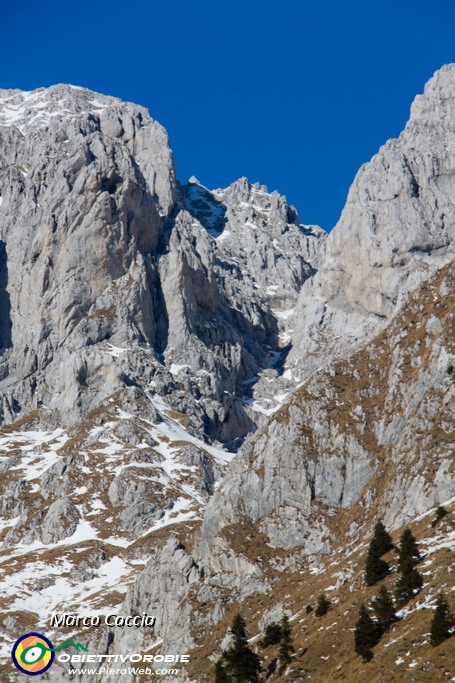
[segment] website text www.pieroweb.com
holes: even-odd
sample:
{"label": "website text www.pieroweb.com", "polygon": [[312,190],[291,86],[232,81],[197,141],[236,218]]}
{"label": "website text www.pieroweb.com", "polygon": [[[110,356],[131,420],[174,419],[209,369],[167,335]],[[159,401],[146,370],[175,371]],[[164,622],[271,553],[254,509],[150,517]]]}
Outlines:
{"label": "website text www.pieroweb.com", "polygon": [[97,675],[104,674],[114,676],[128,675],[170,676],[178,676],[181,672],[183,667],[189,663],[190,655],[186,654],[153,654],[139,653],[117,654],[104,654],[90,653],[86,647],[80,643],[69,639],[56,646],[43,634],[33,632],[22,635],[14,644],[11,654],[12,660],[17,669],[26,675],[33,676],[44,673],[57,662],[69,670],[70,675]]}

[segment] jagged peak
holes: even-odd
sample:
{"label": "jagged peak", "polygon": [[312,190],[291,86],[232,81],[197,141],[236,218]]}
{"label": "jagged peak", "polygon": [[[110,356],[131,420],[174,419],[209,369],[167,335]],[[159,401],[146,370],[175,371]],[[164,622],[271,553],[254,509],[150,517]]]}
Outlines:
{"label": "jagged peak", "polygon": [[438,118],[446,107],[447,101],[455,99],[455,64],[445,64],[440,70],[439,68],[427,82],[424,89],[424,93],[416,96],[411,106],[411,113],[410,120],[413,121],[420,118],[427,118],[436,112]]}
{"label": "jagged peak", "polygon": [[198,185],[202,187],[205,187],[198,179],[197,177],[193,175],[188,179],[188,183],[186,184],[197,185]]}
{"label": "jagged peak", "polygon": [[[380,153],[359,175],[340,226],[327,241],[321,228],[299,226],[285,196],[243,176],[223,190],[209,191],[193,176],[174,205],[174,179],[171,152],[153,124],[139,125],[134,106],[75,86],[60,85],[27,93],[1,90],[0,107],[40,122],[39,114],[64,116],[68,100],[68,118],[28,136],[6,131],[0,180],[2,199],[0,337],[3,419],[17,422],[0,432],[5,520],[4,609],[9,652],[16,636],[14,622],[36,600],[33,630],[44,625],[37,612],[65,587],[68,603],[82,582],[96,599],[92,609],[109,608],[136,575],[121,611],[140,614],[160,595],[156,632],[150,636],[116,630],[112,652],[155,649],[158,636],[169,651],[186,651],[191,638],[222,632],[232,607],[255,603],[264,625],[272,610],[291,611],[291,584],[295,584],[294,625],[304,622],[302,606],[320,591],[337,590],[332,613],[349,614],[339,596],[352,608],[351,586],[363,580],[350,566],[325,565],[327,583],[312,583],[319,574],[318,557],[345,540],[360,542],[377,513],[394,526],[447,500],[453,503],[454,485],[451,439],[454,352],[450,335],[455,285],[450,262],[435,276],[449,251],[440,235],[455,243],[454,183],[451,162],[453,130],[420,123]],[[231,455],[213,443],[219,438],[232,449],[258,426],[236,458],[217,493],[216,486]],[[428,89],[421,99],[449,117],[451,103]],[[378,317],[383,333],[354,349],[374,328],[368,317]],[[386,317],[402,296],[405,305],[386,329]],[[162,222],[154,208],[156,200],[172,210]],[[447,538],[430,538],[427,547],[447,548]],[[434,78],[452,80],[454,66],[448,65]],[[96,653],[104,636],[94,634],[88,648]],[[215,491],[199,535],[200,512]],[[315,648],[308,656],[323,662],[330,659]],[[306,635],[302,626],[297,652],[303,653]],[[210,635],[202,657],[209,668]],[[312,628],[310,649],[323,631]],[[26,544],[33,545],[18,576]],[[68,133],[63,153],[59,128]],[[304,572],[307,588],[303,599],[300,573]],[[352,616],[341,627],[350,636]],[[83,117],[87,107],[101,115]],[[83,154],[90,145],[97,154]]]}

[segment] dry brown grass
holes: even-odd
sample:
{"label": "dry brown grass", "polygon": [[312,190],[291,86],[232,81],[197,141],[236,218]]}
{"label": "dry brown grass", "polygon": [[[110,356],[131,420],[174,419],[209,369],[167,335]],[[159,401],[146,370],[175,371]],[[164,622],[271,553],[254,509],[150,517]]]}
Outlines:
{"label": "dry brown grass", "polygon": [[[454,579],[453,550],[441,549],[434,553],[432,565],[425,567],[425,558],[419,565],[419,570],[426,573],[424,589],[406,606],[412,611],[392,627],[374,649],[374,659],[366,664],[355,654],[353,632],[361,602],[368,604],[377,593],[380,586],[367,587],[364,583],[364,565],[367,547],[365,545],[348,556],[346,549],[340,548],[321,565],[322,573],[314,575],[305,570],[298,574],[275,574],[274,586],[264,594],[252,596],[229,607],[223,619],[211,629],[203,629],[197,639],[197,646],[192,654],[189,670],[194,682],[213,681],[213,660],[221,655],[219,645],[227,632],[236,613],[240,612],[246,620],[250,636],[262,635],[257,625],[265,613],[280,603],[293,615],[292,628],[295,655],[289,672],[281,677],[275,674],[268,678],[271,682],[312,680],[318,683],[341,681],[348,683],[363,683],[366,676],[370,683],[428,683],[451,680],[455,674],[455,637],[436,648],[431,647],[428,640],[432,609],[414,609],[443,589],[455,614]],[[431,516],[413,524],[412,529],[418,540],[422,542],[436,533],[441,534],[455,531],[455,511],[452,505],[450,514],[434,529],[430,527]],[[327,614],[319,618],[305,610],[307,605],[316,606],[317,597],[324,592],[333,603]],[[264,651],[258,648],[264,667],[277,655],[277,648],[271,647]],[[391,574],[382,582],[393,592],[397,574]],[[210,615],[210,605],[196,605],[200,615]],[[392,564],[396,562],[396,552],[392,551],[384,557]],[[398,541],[402,528],[393,534],[394,542]],[[261,556],[262,545],[256,549],[256,556]],[[395,664],[402,657],[403,663]]]}
{"label": "dry brown grass", "polygon": [[86,317],[91,318],[104,317],[109,319],[113,319],[115,316],[115,307],[112,303],[112,305],[106,308],[100,308],[95,310],[90,314]]}
{"label": "dry brown grass", "polygon": [[0,435],[4,434],[6,435],[12,432],[17,431],[21,431],[25,426],[32,428],[39,418],[41,411],[37,410],[33,410],[17,420],[7,425],[2,425],[0,432]]}
{"label": "dry brown grass", "polygon": [[[334,538],[347,539],[352,523],[365,529],[381,516],[381,501],[387,500],[387,489],[393,481],[423,474],[430,487],[443,458],[453,461],[445,476],[453,477],[455,433],[450,403],[444,400],[446,388],[435,386],[425,395],[428,404],[439,407],[429,420],[424,405],[409,411],[406,391],[410,394],[422,371],[429,371],[435,341],[441,342],[449,353],[455,353],[455,293],[442,298],[439,289],[444,279],[451,292],[455,292],[455,273],[447,266],[430,282],[424,284],[386,329],[365,347],[348,358],[334,363],[330,369],[307,381],[273,417],[273,422],[288,424],[294,406],[301,418],[299,442],[307,460],[320,458],[311,423],[304,418],[313,413],[308,406],[321,404],[321,392],[327,392],[324,414],[330,427],[335,426],[345,434],[351,434],[379,465],[362,493],[360,503],[330,515],[314,502],[314,512],[321,514]],[[281,678],[274,674],[269,681],[303,681],[360,683],[366,676],[371,683],[428,683],[455,679],[455,637],[434,649],[428,643],[432,609],[415,609],[418,604],[441,590],[446,592],[453,614],[455,610],[455,570],[453,549],[438,549],[430,569],[420,566],[426,573],[424,590],[409,603],[411,612],[387,633],[376,647],[374,660],[366,665],[354,654],[353,631],[361,602],[369,602],[380,587],[369,588],[364,585],[363,576],[366,546],[347,557],[340,550],[325,560],[323,573],[311,576],[304,566],[300,575],[284,574],[270,568],[267,541],[247,519],[225,527],[220,534],[230,552],[260,566],[264,583],[273,586],[264,593],[235,603],[235,596],[220,588],[217,597],[227,605],[224,618],[212,627],[201,626],[190,669],[194,681],[213,681],[213,658],[220,655],[219,646],[238,610],[246,619],[252,636],[259,635],[258,624],[266,611],[281,603],[294,616],[293,627],[296,654],[290,672]],[[396,453],[393,446],[386,448],[378,442],[374,425],[382,419],[386,427],[398,414],[406,420],[417,418],[419,428],[412,451]],[[317,596],[323,592],[336,599],[327,615],[319,619],[304,612],[307,604],[315,605]],[[431,516],[411,525],[416,537],[423,540],[435,532],[430,526]],[[357,429],[351,410],[358,405],[363,407],[365,428],[363,432]],[[193,598],[202,623],[212,618],[210,603],[201,605]],[[440,319],[442,331],[436,335],[426,331],[427,322],[434,317]],[[455,529],[453,505],[451,515],[438,525],[437,531]],[[251,460],[257,475],[264,476],[259,453],[252,452]],[[401,373],[393,391],[390,384],[391,372]],[[397,576],[390,575],[384,582],[392,591]],[[264,655],[266,663],[277,653],[272,649]],[[397,342],[401,350],[397,360],[392,353]],[[386,559],[396,562],[394,552]],[[393,535],[397,541],[401,529]],[[364,504],[369,493],[371,502]]]}

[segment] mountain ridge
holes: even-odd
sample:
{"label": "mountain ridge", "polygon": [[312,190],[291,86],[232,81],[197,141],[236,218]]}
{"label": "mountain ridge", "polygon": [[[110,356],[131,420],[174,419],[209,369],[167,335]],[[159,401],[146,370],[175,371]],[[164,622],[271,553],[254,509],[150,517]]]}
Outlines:
{"label": "mountain ridge", "polygon": [[[1,442],[4,489],[2,496],[2,562],[5,590],[0,597],[6,618],[6,644],[18,622],[43,629],[47,610],[82,609],[85,586],[93,610],[107,610],[114,602],[125,613],[158,611],[154,636],[115,629],[77,636],[92,649],[115,653],[156,647],[157,637],[171,648],[199,648],[198,631],[203,630],[214,653],[219,645],[207,633],[225,622],[234,605],[262,601],[257,623],[288,610],[285,593],[275,600],[274,587],[284,585],[287,574],[310,581],[315,568],[343,542],[366,539],[374,520],[381,516],[393,531],[455,496],[452,435],[454,282],[451,268],[455,230],[455,206],[452,200],[455,118],[455,64],[437,72],[413,106],[410,122],[397,140],[390,141],[357,174],[338,225],[328,236],[319,227],[301,225],[296,209],[280,194],[242,178],[224,189],[208,190],[193,177],[186,185],[178,184],[167,133],[140,107],[66,85],[24,93],[0,90],[0,343]],[[67,675],[59,664],[47,673],[49,681]],[[7,592],[20,577],[21,586],[14,598]],[[25,609],[33,598],[37,603],[36,612]]]}

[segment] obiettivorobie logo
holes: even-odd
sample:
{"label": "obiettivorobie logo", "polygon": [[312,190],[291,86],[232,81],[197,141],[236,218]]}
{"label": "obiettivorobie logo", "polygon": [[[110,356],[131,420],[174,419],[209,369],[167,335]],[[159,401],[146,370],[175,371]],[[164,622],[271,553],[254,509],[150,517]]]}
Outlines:
{"label": "obiettivorobie logo", "polygon": [[70,639],[66,640],[63,644],[55,648],[49,639],[38,633],[27,633],[19,638],[15,643],[12,650],[12,658],[13,662],[19,671],[31,676],[42,674],[49,669],[53,662],[55,657],[55,652],[67,647],[74,647],[77,651],[81,649],[87,652],[87,648],[79,643],[75,643]]}

